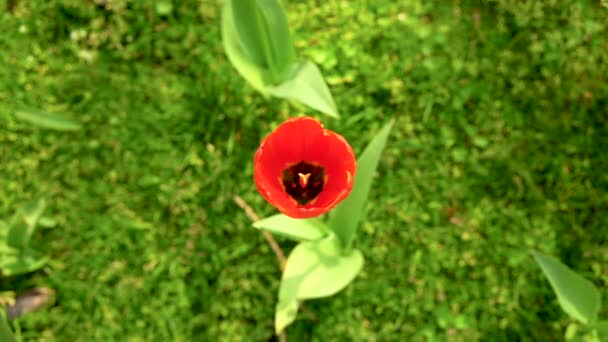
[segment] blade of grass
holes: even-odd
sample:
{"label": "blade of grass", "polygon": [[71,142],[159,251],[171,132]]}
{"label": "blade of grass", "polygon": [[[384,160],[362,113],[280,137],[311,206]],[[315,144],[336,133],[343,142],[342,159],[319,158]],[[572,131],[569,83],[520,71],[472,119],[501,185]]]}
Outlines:
{"label": "blade of grass", "polygon": [[50,129],[62,131],[73,131],[81,129],[81,125],[77,121],[66,118],[58,115],[36,110],[37,111],[27,111],[22,110],[14,112],[14,115],[17,119],[28,122],[40,127]]}

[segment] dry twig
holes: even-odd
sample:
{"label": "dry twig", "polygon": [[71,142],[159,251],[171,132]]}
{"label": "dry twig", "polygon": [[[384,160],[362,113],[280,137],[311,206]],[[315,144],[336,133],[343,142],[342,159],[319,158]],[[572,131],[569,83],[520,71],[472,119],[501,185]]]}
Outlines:
{"label": "dry twig", "polygon": [[[283,271],[286,263],[286,258],[282,250],[278,244],[274,239],[270,233],[266,231],[261,231],[264,237],[272,249],[276,256],[279,261],[281,271]],[[254,222],[260,221],[260,219],[250,206],[239,196],[235,195],[233,199],[238,206],[243,209],[248,217]]]}
{"label": "dry twig", "polygon": [[[286,263],[286,258],[282,250],[278,244],[274,239],[270,233],[266,231],[262,231],[263,235],[274,252],[276,256],[279,261],[279,266],[281,271],[283,271],[285,267]],[[252,208],[239,196],[235,195],[233,199],[238,206],[245,211],[246,215],[254,222],[261,220],[259,218]],[[287,342],[287,337],[286,332],[283,330],[278,336],[280,342]]]}
{"label": "dry twig", "polygon": [[[270,233],[266,231],[262,231],[263,235],[274,252],[280,264],[280,270],[283,271],[285,267],[286,263],[286,258],[282,250],[278,244],[274,239]],[[252,208],[239,196],[235,195],[233,199],[238,206],[245,211],[245,214],[254,222],[260,221],[260,219]],[[315,315],[311,312],[302,304],[300,304],[300,309],[309,316],[311,320],[318,321]],[[278,335],[278,337],[280,342],[287,342],[287,336],[285,330]]]}

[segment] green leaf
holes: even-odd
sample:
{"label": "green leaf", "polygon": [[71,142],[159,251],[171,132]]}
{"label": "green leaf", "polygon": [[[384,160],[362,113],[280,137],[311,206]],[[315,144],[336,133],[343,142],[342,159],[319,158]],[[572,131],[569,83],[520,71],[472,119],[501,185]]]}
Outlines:
{"label": "green leaf", "polygon": [[302,300],[327,297],[338,292],[348,285],[356,276],[363,266],[363,257],[360,251],[354,250],[347,254],[342,254],[338,241],[333,236],[320,240],[300,243],[289,255],[284,273],[283,273],[279,298],[291,298],[295,292],[295,299]]}
{"label": "green leaf", "polygon": [[48,262],[48,258],[40,256],[39,254],[31,250],[20,251],[16,249],[5,246],[0,250],[0,273],[4,276],[12,276],[29,273],[37,270],[43,267]]}
{"label": "green leaf", "polygon": [[394,121],[387,123],[368,145],[364,151],[358,159],[357,169],[351,194],[330,213],[329,227],[336,233],[344,248],[350,248],[353,239],[362,214],[364,210],[366,201],[370,191],[374,175],[389,134]]}
{"label": "green leaf", "polygon": [[4,253],[0,254],[0,273],[3,276],[10,277],[22,274],[30,273],[38,270],[48,263],[48,258],[39,256],[32,251],[23,252],[11,253],[6,254]]}
{"label": "green leaf", "polygon": [[224,4],[222,15],[222,40],[225,52],[232,64],[246,81],[250,83],[255,89],[265,94],[267,93],[266,88],[266,84],[270,82],[270,71],[262,65],[256,64],[252,58],[244,51],[241,45],[234,18],[232,1],[228,0]]}
{"label": "green leaf", "polygon": [[338,241],[333,235],[324,239],[299,243],[289,255],[286,266],[282,276],[279,294],[279,301],[275,318],[275,329],[278,333],[294,320],[298,302],[304,300],[331,296],[343,289],[353,280],[363,267],[363,256],[359,250],[351,250],[348,254],[343,254]]}
{"label": "green leaf", "polygon": [[0,307],[0,341],[7,342],[15,342],[17,341],[7,322],[6,313],[4,307]]}
{"label": "green leaf", "polygon": [[235,0],[232,6],[236,30],[243,49],[254,63],[269,68],[276,77],[274,81],[280,81],[295,59],[295,53],[286,15],[284,10],[278,0]]}
{"label": "green leaf", "polygon": [[567,314],[581,322],[587,324],[595,321],[599,310],[601,301],[600,294],[596,287],[588,280],[574,272],[558,260],[554,258],[535,251],[531,251],[534,257],[549,281],[558,299],[559,304]]}
{"label": "green leaf", "polygon": [[306,61],[293,66],[291,77],[276,87],[270,88],[270,92],[273,96],[295,100],[333,117],[340,118],[334,100],[328,87],[318,67],[312,62]]}
{"label": "green leaf", "polygon": [[329,228],[320,220],[315,218],[311,219],[297,219],[291,218],[283,214],[278,214],[258,221],[253,224],[254,227],[260,229],[264,229],[273,233],[298,241],[308,241],[321,239],[330,232]]}
{"label": "green leaf", "polygon": [[294,322],[297,317],[297,314],[299,306],[299,302],[292,298],[288,299],[280,300],[279,301],[275,310],[275,331],[277,335],[293,322]]}
{"label": "green leaf", "polygon": [[222,38],[225,51],[230,61],[240,74],[255,88],[264,94],[294,100],[334,117],[339,117],[335,103],[327,85],[320,71],[315,64],[307,61],[302,63],[295,63],[295,51],[285,12],[279,0],[226,0],[224,6],[222,16]]}
{"label": "green leaf", "polygon": [[268,86],[279,84],[286,78],[291,66],[295,60],[295,52],[285,12],[278,0],[226,0],[222,15],[222,37],[225,51],[230,61],[240,74],[255,88],[266,95]]}
{"label": "green leaf", "polygon": [[17,119],[31,123],[40,127],[62,131],[72,131],[81,129],[81,125],[77,121],[65,118],[61,116],[41,111],[22,111],[17,111],[13,114]]}
{"label": "green leaf", "polygon": [[28,245],[31,238],[35,230],[37,224],[46,206],[46,201],[43,199],[38,199],[27,204],[15,215],[10,225],[8,236],[8,244],[18,249],[25,249]]}

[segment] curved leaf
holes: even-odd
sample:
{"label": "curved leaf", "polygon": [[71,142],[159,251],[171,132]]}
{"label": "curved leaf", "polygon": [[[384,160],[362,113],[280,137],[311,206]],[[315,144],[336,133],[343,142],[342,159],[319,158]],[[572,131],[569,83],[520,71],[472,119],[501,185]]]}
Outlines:
{"label": "curved leaf", "polygon": [[253,224],[254,227],[260,229],[264,229],[272,233],[284,236],[297,241],[309,241],[321,239],[330,232],[329,228],[320,220],[315,218],[311,219],[295,219],[282,214],[278,214],[258,221]]}
{"label": "curved leaf", "polygon": [[293,66],[293,71],[291,77],[278,86],[270,89],[270,93],[274,96],[284,98],[295,100],[322,112],[330,116],[338,118],[339,116],[334,100],[328,87],[318,67],[312,62],[306,61]]}
{"label": "curved leaf", "polygon": [[391,121],[383,127],[381,131],[375,136],[358,159],[357,166],[357,170],[354,181],[354,185],[350,195],[330,213],[329,227],[336,233],[344,248],[350,248],[353,239],[362,214],[364,210],[366,201],[369,194],[378,163],[394,121]]}
{"label": "curved leaf", "polygon": [[294,320],[298,301],[309,299],[327,297],[335,294],[351,283],[362,268],[364,263],[362,253],[357,250],[352,250],[347,254],[343,254],[338,241],[335,237],[331,236],[321,240],[299,243],[290,254],[281,281],[279,293],[279,303],[275,317],[275,329],[279,332]]}
{"label": "curved leaf", "polygon": [[222,16],[222,40],[225,52],[231,63],[241,75],[248,82],[257,90],[265,94],[266,92],[265,87],[270,78],[269,70],[253,62],[250,57],[242,48],[236,29],[232,7],[233,9],[232,1],[225,1]]}
{"label": "curved leaf", "polygon": [[281,300],[280,299],[275,310],[275,331],[277,335],[284,329],[292,323],[294,322],[297,317],[297,314],[299,306],[299,301],[292,298]]}
{"label": "curved leaf", "polygon": [[295,53],[286,15],[284,10],[278,0],[238,0],[232,5],[234,20],[241,44],[244,50],[252,59],[254,63],[269,68],[273,74],[278,77],[283,76],[295,59]]}
{"label": "curved leaf", "polygon": [[561,262],[554,258],[535,251],[531,251],[534,257],[549,281],[558,299],[559,304],[567,314],[585,324],[596,321],[601,302],[600,294],[596,287],[588,280],[574,272]]}
{"label": "curved leaf", "polygon": [[287,76],[289,70],[295,59],[295,52],[285,12],[278,0],[226,0],[222,15],[222,37],[225,51],[234,67],[256,89],[263,93],[267,93],[266,87],[281,83]]}

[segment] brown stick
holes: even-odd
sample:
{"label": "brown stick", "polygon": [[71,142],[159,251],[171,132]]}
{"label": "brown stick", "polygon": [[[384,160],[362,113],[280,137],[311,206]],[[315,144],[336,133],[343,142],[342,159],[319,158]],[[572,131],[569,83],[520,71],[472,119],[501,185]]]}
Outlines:
{"label": "brown stick", "polygon": [[[283,272],[286,264],[286,258],[282,250],[278,244],[274,239],[270,233],[266,231],[262,231],[262,233],[273,250],[280,264],[280,270]],[[260,219],[252,208],[239,196],[235,195],[233,199],[238,206],[245,211],[245,214],[254,222],[260,221]],[[304,306],[303,303],[300,303],[300,308],[304,313],[308,314],[310,319],[314,321],[318,321],[315,315]],[[280,342],[287,342],[287,335],[284,329],[278,336]]]}
{"label": "brown stick", "polygon": [[[276,256],[279,261],[279,266],[281,271],[283,271],[285,267],[286,263],[286,258],[282,250],[278,244],[274,239],[270,233],[266,231],[262,231],[263,235],[274,252]],[[252,208],[239,196],[235,195],[233,199],[238,206],[244,210],[246,215],[254,222],[261,220],[259,218]],[[287,335],[284,329],[278,336],[280,342],[287,342]]]}
{"label": "brown stick", "polygon": [[[272,249],[276,256],[279,261],[279,266],[282,272],[284,270],[286,263],[286,258],[281,248],[268,231],[261,231],[264,237]],[[260,219],[251,207],[239,196],[235,195],[233,199],[238,206],[245,211],[245,214],[254,222],[260,221]]]}

